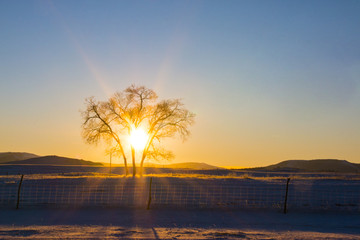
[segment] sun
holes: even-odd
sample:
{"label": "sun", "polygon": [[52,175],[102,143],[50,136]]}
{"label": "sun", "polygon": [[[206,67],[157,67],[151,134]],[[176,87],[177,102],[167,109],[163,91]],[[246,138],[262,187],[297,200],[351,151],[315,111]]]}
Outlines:
{"label": "sun", "polygon": [[133,129],[132,129],[130,134],[129,141],[132,147],[133,147],[137,150],[142,150],[145,146],[146,143],[148,139],[148,136],[142,128],[135,128]]}

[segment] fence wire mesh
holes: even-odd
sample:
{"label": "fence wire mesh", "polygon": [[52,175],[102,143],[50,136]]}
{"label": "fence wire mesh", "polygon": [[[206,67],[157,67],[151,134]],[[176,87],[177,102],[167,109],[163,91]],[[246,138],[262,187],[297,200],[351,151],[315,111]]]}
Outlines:
{"label": "fence wire mesh", "polygon": [[[83,207],[146,208],[151,193],[151,208],[242,208],[246,209],[255,208],[283,209],[286,186],[286,179],[270,180],[239,179],[225,178],[213,179],[162,177],[153,177],[151,191],[149,193],[150,177],[132,178],[120,177],[116,178],[94,177],[33,179],[25,177],[20,189],[19,202],[20,208],[39,207],[52,207],[56,208],[75,207]],[[360,181],[321,180],[315,181],[294,180],[290,181],[287,206],[289,210],[303,209],[318,210],[322,209],[329,210],[341,210],[360,211]],[[20,177],[1,177],[0,182],[0,208],[14,208],[17,203]]]}

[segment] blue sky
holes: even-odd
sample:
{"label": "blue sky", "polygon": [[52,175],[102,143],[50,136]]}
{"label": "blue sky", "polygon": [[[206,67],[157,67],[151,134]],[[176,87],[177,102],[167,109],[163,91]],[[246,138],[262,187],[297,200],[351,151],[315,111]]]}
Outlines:
{"label": "blue sky", "polygon": [[103,148],[85,145],[80,136],[81,119],[79,112],[86,97],[93,96],[99,99],[105,99],[107,95],[125,88],[131,84],[145,85],[156,90],[161,98],[182,98],[188,108],[197,114],[197,121],[190,140],[184,143],[180,141],[169,141],[166,145],[175,151],[177,161],[200,161],[220,165],[257,166],[288,159],[337,158],[360,162],[359,144],[360,100],[360,1],[0,1],[0,80],[2,117],[0,121],[0,151],[26,151],[42,154],[53,154],[85,158],[91,160],[103,160]]}

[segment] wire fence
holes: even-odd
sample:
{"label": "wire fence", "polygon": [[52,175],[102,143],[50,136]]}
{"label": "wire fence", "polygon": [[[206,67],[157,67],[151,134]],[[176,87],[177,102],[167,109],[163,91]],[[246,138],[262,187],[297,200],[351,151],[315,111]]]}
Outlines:
{"label": "wire fence", "polygon": [[[237,179],[225,178],[214,179],[161,177],[128,178],[124,177],[112,178],[96,177],[33,179],[25,177],[21,184],[20,177],[0,177],[0,208],[32,208],[37,207],[72,208],[87,207],[120,208],[169,208],[211,208],[276,209],[283,210],[285,206],[286,186],[286,179],[270,180]],[[287,209],[292,210],[333,210],[360,211],[360,181],[322,180],[291,180],[288,188]]]}

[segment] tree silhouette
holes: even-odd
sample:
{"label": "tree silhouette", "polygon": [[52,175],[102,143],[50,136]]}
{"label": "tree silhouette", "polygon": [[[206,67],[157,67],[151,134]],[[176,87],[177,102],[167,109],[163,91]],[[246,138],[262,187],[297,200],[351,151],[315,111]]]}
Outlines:
{"label": "tree silhouette", "polygon": [[[83,133],[83,137],[89,144],[96,144],[102,139],[109,143],[111,141],[116,141],[116,147],[124,158],[125,171],[128,175],[127,161],[126,154],[124,150],[123,139],[130,136],[133,132],[140,128],[147,134],[147,140],[141,152],[140,173],[142,176],[144,163],[147,158],[151,158],[156,159],[163,158],[167,159],[173,157],[173,154],[161,147],[161,142],[162,138],[173,137],[178,134],[184,141],[190,134],[189,128],[194,122],[195,115],[187,110],[179,99],[164,100],[159,102],[157,101],[158,97],[154,91],[143,86],[138,86],[132,85],[121,92],[117,92],[106,101],[97,102],[93,97],[86,99],[86,110],[81,113],[84,121],[82,127]],[[133,176],[136,176],[135,154],[135,150],[133,145],[130,146],[133,168]]]}

